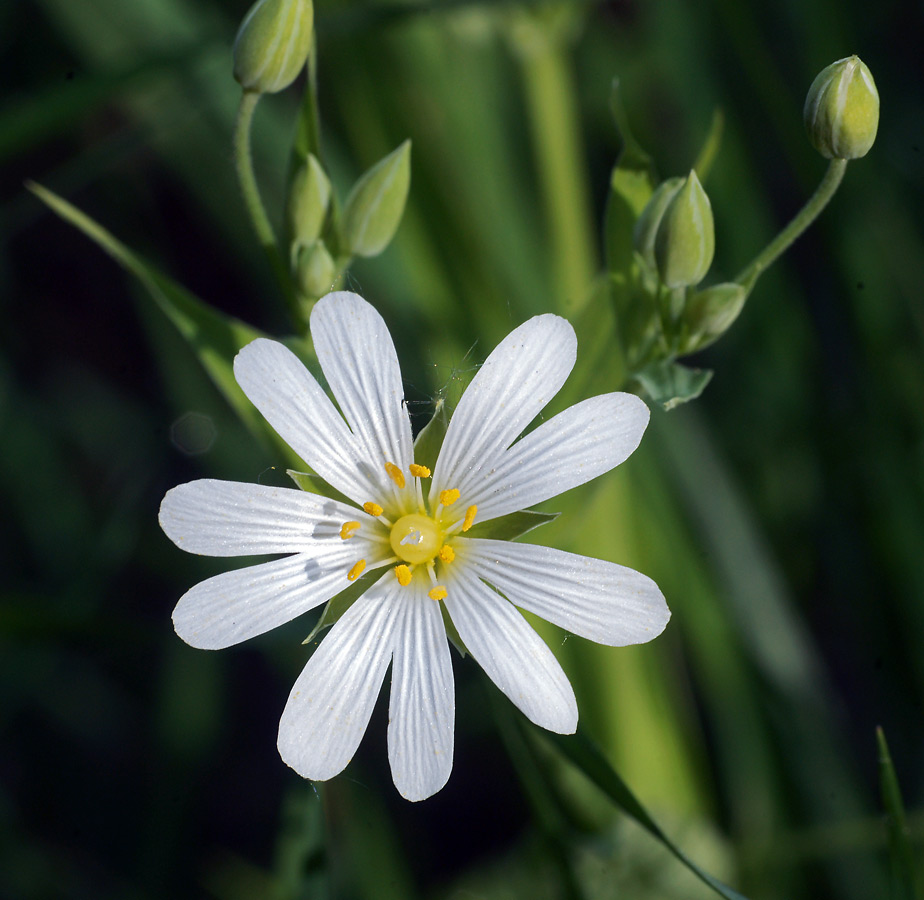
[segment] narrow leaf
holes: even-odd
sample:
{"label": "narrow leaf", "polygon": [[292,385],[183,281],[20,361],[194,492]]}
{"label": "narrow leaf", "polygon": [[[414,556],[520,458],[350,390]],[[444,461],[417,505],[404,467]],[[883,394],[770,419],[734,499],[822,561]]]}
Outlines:
{"label": "narrow leaf", "polygon": [[909,839],[900,787],[882,727],[877,727],[876,734],[878,748],[880,789],[882,801],[886,814],[885,820],[891,868],[892,896],[895,900],[921,900],[921,894],[917,886],[914,859]]}

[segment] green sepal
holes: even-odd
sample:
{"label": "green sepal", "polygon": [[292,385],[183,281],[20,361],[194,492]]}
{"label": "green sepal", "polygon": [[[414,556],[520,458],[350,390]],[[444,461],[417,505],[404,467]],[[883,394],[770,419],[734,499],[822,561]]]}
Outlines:
{"label": "green sepal", "polygon": [[469,653],[456,628],[450,617],[444,604],[440,600],[440,609],[444,625],[448,639],[456,648],[464,659]]}
{"label": "green sepal", "polygon": [[713,343],[730,327],[742,310],[749,292],[747,288],[735,282],[714,285],[704,290],[688,292],[683,313],[683,322],[684,336],[680,343],[679,351],[680,355],[697,351]]}
{"label": "green sepal", "polygon": [[407,139],[394,151],[382,159],[359,178],[346,201],[341,222],[341,231],[346,251],[352,255],[367,257],[375,256],[382,252],[394,236],[403,215],[410,184],[410,160],[411,142]]}
{"label": "green sepal", "polygon": [[619,94],[619,82],[615,80],[611,91],[610,108],[623,148],[612,171],[604,221],[604,240],[607,269],[611,272],[628,272],[633,263],[633,247],[632,238],[635,222],[651,196],[657,182],[651,157],[634,138],[628,124],[628,119]]}
{"label": "green sepal", "polygon": [[313,472],[302,472],[287,468],[286,473],[301,490],[341,502],[352,506],[356,504]]}
{"label": "green sepal", "polygon": [[885,821],[891,868],[892,896],[896,900],[920,900],[921,894],[917,882],[913,852],[910,843],[901,790],[882,727],[877,727],[876,734],[878,753],[880,792],[886,815]]}
{"label": "green sepal", "polygon": [[441,397],[436,400],[434,413],[430,420],[418,434],[414,441],[414,459],[417,464],[428,467],[432,471],[435,467],[449,423],[449,415],[446,402]]}
{"label": "green sepal", "polygon": [[690,368],[672,361],[665,360],[652,363],[633,374],[633,378],[640,384],[652,401],[662,406],[664,410],[669,410],[681,404],[699,397],[713,375],[712,370]]}
{"label": "green sepal", "polygon": [[323,629],[335,624],[347,611],[384,573],[384,569],[377,569],[366,573],[328,601],[322,614],[310,633],[301,644],[305,645],[311,643]]}
{"label": "green sepal", "polygon": [[535,510],[523,510],[483,522],[477,522],[463,536],[470,538],[491,539],[511,541],[542,525],[555,520],[561,513],[548,513]]}

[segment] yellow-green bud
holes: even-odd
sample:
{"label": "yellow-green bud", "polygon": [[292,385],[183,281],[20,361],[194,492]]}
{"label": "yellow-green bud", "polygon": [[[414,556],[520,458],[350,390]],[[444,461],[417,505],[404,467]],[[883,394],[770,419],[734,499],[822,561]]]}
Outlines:
{"label": "yellow-green bud", "polygon": [[300,165],[292,181],[287,201],[286,213],[290,239],[294,243],[308,245],[320,236],[329,205],[331,194],[330,183],[320,163],[313,154],[309,154],[307,160]]}
{"label": "yellow-green bud", "polygon": [[681,351],[686,353],[701,349],[714,341],[728,329],[740,313],[748,296],[748,290],[743,286],[734,282],[714,285],[704,290],[688,293],[683,314],[683,322],[688,336]]}
{"label": "yellow-green bud", "polygon": [[714,224],[710,201],[693,170],[670,200],[661,217],[655,238],[655,259],[657,270],[663,282],[670,288],[686,287],[698,284],[709,270],[714,254]]}
{"label": "yellow-green bud", "polygon": [[391,241],[403,215],[410,182],[410,152],[411,142],[407,140],[363,174],[354,186],[346,202],[342,219],[342,232],[346,248],[350,254],[367,257],[379,254]]}
{"label": "yellow-green bud", "polygon": [[812,146],[826,158],[850,160],[865,156],[874,143],[878,128],[880,102],[876,85],[868,67],[855,55],[840,60],[826,67],[814,80],[808,92],[803,114],[805,124]]}
{"label": "yellow-green bud", "polygon": [[321,297],[332,289],[335,273],[335,263],[323,242],[319,240],[310,245],[299,249],[296,267],[296,275],[299,287],[304,294],[312,298]]}
{"label": "yellow-green bud", "polygon": [[633,244],[635,249],[643,258],[652,270],[656,270],[655,251],[655,241],[658,229],[667,206],[682,186],[684,181],[681,177],[673,177],[663,182],[655,189],[635,224],[633,232]]}
{"label": "yellow-green bud", "polygon": [[305,65],[312,45],[313,7],[311,0],[257,0],[245,17],[238,32],[233,49],[233,75],[245,90],[260,93],[273,93],[283,90],[291,84]]}

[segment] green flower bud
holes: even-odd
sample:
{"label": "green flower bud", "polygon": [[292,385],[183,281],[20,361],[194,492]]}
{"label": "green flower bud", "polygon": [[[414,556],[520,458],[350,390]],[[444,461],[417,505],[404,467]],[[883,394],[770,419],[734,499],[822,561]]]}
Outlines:
{"label": "green flower bud", "polygon": [[656,270],[655,251],[655,241],[658,228],[667,206],[682,186],[684,180],[679,177],[673,177],[661,183],[654,191],[636,222],[633,231],[633,244],[635,249],[643,258],[652,270]]}
{"label": "green flower bud", "polygon": [[866,65],[856,55],[840,60],[826,67],[814,80],[808,92],[804,108],[803,117],[810,141],[816,150],[826,158],[848,160],[863,157],[873,145],[878,129],[880,100],[873,77]]}
{"label": "green flower bud", "polygon": [[710,201],[693,170],[670,200],[661,217],[655,238],[655,258],[657,270],[663,282],[670,288],[679,288],[698,284],[709,270],[714,254],[714,224]]}
{"label": "green flower bud", "polygon": [[735,283],[722,283],[703,290],[688,293],[683,314],[683,323],[688,336],[680,352],[687,353],[701,349],[713,342],[729,328],[741,311],[748,296],[748,290],[742,285]]}
{"label": "green flower bud", "polygon": [[305,65],[312,45],[313,9],[311,0],[257,0],[245,17],[238,32],[233,49],[233,75],[245,90],[260,93],[273,93],[283,90],[291,84]]}
{"label": "green flower bud", "polygon": [[313,154],[309,154],[307,160],[299,166],[291,183],[286,208],[287,224],[291,241],[296,244],[309,245],[320,236],[331,198],[331,188],[330,183],[320,163]]}
{"label": "green flower bud", "polygon": [[313,298],[321,297],[332,289],[335,273],[335,263],[323,242],[319,240],[307,246],[301,248],[298,253],[296,268],[296,276],[299,288],[307,296]]}
{"label": "green flower bud", "polygon": [[391,241],[403,215],[410,182],[410,141],[409,139],[363,174],[354,186],[346,202],[342,219],[342,231],[346,248],[350,254],[369,257],[379,254]]}

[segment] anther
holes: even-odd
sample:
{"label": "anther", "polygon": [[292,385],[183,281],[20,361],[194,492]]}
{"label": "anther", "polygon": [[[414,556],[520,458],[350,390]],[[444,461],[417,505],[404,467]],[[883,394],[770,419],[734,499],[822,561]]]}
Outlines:
{"label": "anther", "polygon": [[418,478],[425,478],[430,477],[431,471],[428,467],[416,464],[410,464],[409,469],[411,476]]}
{"label": "anther", "polygon": [[404,475],[400,468],[392,462],[386,462],[384,464],[386,472],[393,482],[400,488],[404,488],[406,483]]}
{"label": "anther", "polygon": [[402,564],[395,567],[395,573],[398,581],[401,586],[405,586],[409,585],[412,579],[412,574],[410,568],[407,566]]}
{"label": "anther", "polygon": [[447,595],[447,591],[445,587],[441,586],[437,586],[428,591],[428,595],[431,600],[438,601],[444,599]]}
{"label": "anther", "polygon": [[355,581],[362,573],[366,567],[366,563],[365,559],[361,559],[356,562],[350,570],[347,576],[349,581]]}
{"label": "anther", "polygon": [[477,505],[472,505],[467,508],[462,527],[462,532],[468,531],[473,525],[477,512]]}
{"label": "anther", "polygon": [[354,521],[349,521],[344,523],[340,531],[340,536],[342,540],[347,540],[354,536],[355,532],[359,530],[361,526],[361,523]]}
{"label": "anther", "polygon": [[371,516],[376,517],[383,515],[383,507],[374,502],[370,501],[363,504],[364,511]]}
{"label": "anther", "polygon": [[449,506],[455,503],[459,498],[461,492],[457,489],[442,490],[439,495],[440,503],[444,506]]}
{"label": "anther", "polygon": [[447,563],[452,562],[455,558],[455,553],[451,546],[444,544],[439,551],[438,556],[442,561]]}

